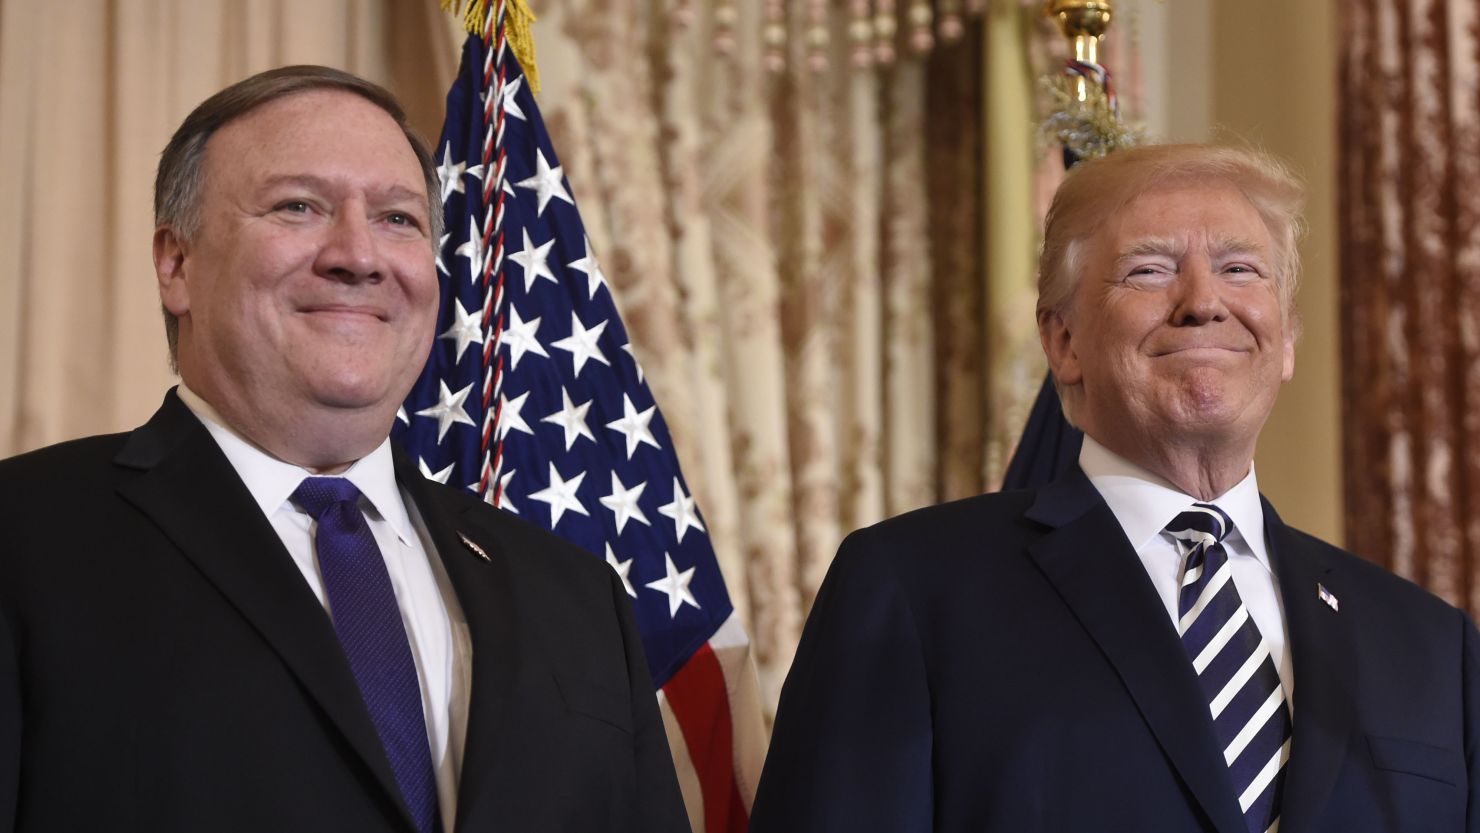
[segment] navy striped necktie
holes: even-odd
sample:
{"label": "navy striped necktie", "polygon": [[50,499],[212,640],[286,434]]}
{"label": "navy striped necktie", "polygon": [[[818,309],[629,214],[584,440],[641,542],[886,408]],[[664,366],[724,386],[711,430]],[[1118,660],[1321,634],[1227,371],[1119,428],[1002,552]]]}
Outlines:
{"label": "navy striped necktie", "polygon": [[1179,592],[1178,625],[1184,648],[1193,664],[1213,718],[1213,724],[1249,832],[1277,831],[1286,763],[1289,757],[1291,722],[1284,691],[1269,649],[1232,581],[1231,565],[1222,542],[1233,527],[1232,520],[1219,507],[1196,503],[1169,523],[1165,530],[1177,540],[1186,560]]}
{"label": "navy striped necktie", "polygon": [[341,477],[307,477],[290,498],[317,522],[314,542],[333,625],[405,801],[420,833],[435,833],[440,830],[437,789],[432,763],[418,677],[395,594],[381,552],[358,504],[361,493],[349,480]]}

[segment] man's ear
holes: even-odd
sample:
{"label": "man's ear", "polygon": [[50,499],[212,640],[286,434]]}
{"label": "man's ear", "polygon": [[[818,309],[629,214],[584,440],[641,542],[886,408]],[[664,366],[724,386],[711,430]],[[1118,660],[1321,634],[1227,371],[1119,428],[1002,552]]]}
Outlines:
{"label": "man's ear", "polygon": [[177,317],[188,313],[190,308],[189,290],[185,274],[185,261],[187,250],[185,242],[175,230],[168,226],[159,226],[154,233],[152,251],[161,302],[164,308]]}
{"label": "man's ear", "polygon": [[1297,312],[1291,311],[1286,317],[1282,337],[1282,381],[1289,381],[1293,376],[1295,365],[1295,347],[1300,338],[1303,321]]}
{"label": "man's ear", "polygon": [[1064,313],[1054,310],[1039,310],[1038,315],[1038,325],[1041,344],[1054,377],[1060,385],[1070,386],[1079,384],[1082,379],[1082,372],[1073,341],[1069,324]]}

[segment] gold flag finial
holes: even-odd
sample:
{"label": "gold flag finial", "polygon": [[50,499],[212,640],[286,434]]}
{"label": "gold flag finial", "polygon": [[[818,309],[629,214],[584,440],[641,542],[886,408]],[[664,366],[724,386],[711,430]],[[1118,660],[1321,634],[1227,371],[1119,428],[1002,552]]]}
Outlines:
{"label": "gold flag finial", "polygon": [[1111,22],[1113,10],[1111,0],[1044,0],[1044,14],[1056,20],[1061,31],[1072,45],[1073,57],[1063,72],[1045,79],[1045,86],[1053,101],[1053,109],[1039,128],[1042,135],[1063,145],[1071,159],[1083,159],[1101,156],[1118,148],[1140,143],[1144,138],[1144,128],[1126,125],[1121,119],[1108,73],[1099,61],[1099,45]]}
{"label": "gold flag finial", "polygon": [[[1046,0],[1045,14],[1055,20],[1064,36],[1070,40],[1075,60],[1091,64],[1099,64],[1099,44],[1111,22],[1113,10],[1111,0]],[[1078,100],[1086,102],[1090,93],[1087,80],[1081,79],[1077,86]]]}

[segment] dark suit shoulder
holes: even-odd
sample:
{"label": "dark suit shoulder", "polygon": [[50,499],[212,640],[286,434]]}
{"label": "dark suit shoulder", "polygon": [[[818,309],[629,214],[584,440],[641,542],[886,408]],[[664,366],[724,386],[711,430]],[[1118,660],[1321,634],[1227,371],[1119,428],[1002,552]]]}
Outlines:
{"label": "dark suit shoulder", "polygon": [[877,536],[888,537],[953,534],[965,529],[974,530],[997,526],[1013,526],[1022,519],[1037,493],[1032,490],[1013,490],[976,495],[909,511],[858,530],[853,535]]}
{"label": "dark suit shoulder", "polygon": [[848,535],[838,553],[838,559],[844,561],[862,558],[866,552],[909,556],[913,560],[921,558],[954,558],[988,549],[1000,551],[1024,541],[1039,528],[1024,516],[1037,494],[1031,490],[1014,490],[979,495],[913,510],[857,530]]}
{"label": "dark suit shoulder", "polygon": [[20,487],[22,491],[44,485],[71,483],[75,487],[81,477],[90,471],[109,467],[128,439],[129,432],[92,436],[63,442],[26,452],[0,461],[0,488],[12,489]]}
{"label": "dark suit shoulder", "polygon": [[1367,559],[1292,527],[1287,527],[1297,545],[1301,557],[1315,557],[1340,573],[1348,591],[1355,589],[1376,601],[1380,601],[1394,613],[1407,617],[1416,615],[1437,616],[1447,623],[1452,621],[1456,608],[1420,586]]}
{"label": "dark suit shoulder", "polygon": [[[881,593],[898,593],[906,608],[936,611],[928,618],[938,625],[985,605],[1000,604],[1015,598],[1026,584],[1036,586],[1042,579],[1029,554],[1030,546],[1043,535],[1041,526],[1024,516],[1036,497],[1033,491],[1013,491],[985,494],[914,510],[852,532],[844,539],[826,575],[823,591],[840,598],[851,598],[864,605],[874,604]],[[951,611],[952,616],[940,616],[941,611]]]}

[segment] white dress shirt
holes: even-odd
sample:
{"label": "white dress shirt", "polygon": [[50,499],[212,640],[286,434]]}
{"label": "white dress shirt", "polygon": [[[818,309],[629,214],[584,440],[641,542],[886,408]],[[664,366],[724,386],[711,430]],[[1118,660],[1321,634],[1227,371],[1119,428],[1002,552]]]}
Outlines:
{"label": "white dress shirt", "polygon": [[[435,549],[418,511],[396,482],[389,439],[340,475],[353,483],[363,495],[360,504],[383,558],[401,613],[419,680],[444,829],[450,829],[456,816],[456,791],[463,758],[471,683],[471,641],[465,618],[440,559],[427,557]],[[288,498],[310,471],[274,458],[227,427],[212,407],[181,383],[177,391],[182,401],[205,425],[264,513],[315,595],[328,611],[327,598],[313,544],[313,520]]]}
{"label": "white dress shirt", "polygon": [[[1080,467],[1106,501],[1143,564],[1175,627],[1178,620],[1178,599],[1184,562],[1175,540],[1164,531],[1167,525],[1197,500],[1161,478],[1120,457],[1086,435],[1079,458]],[[1264,519],[1252,460],[1248,475],[1222,495],[1210,501],[1229,515],[1235,526],[1223,541],[1235,586],[1269,648],[1293,714],[1293,677],[1282,599],[1272,570],[1264,530]]]}

